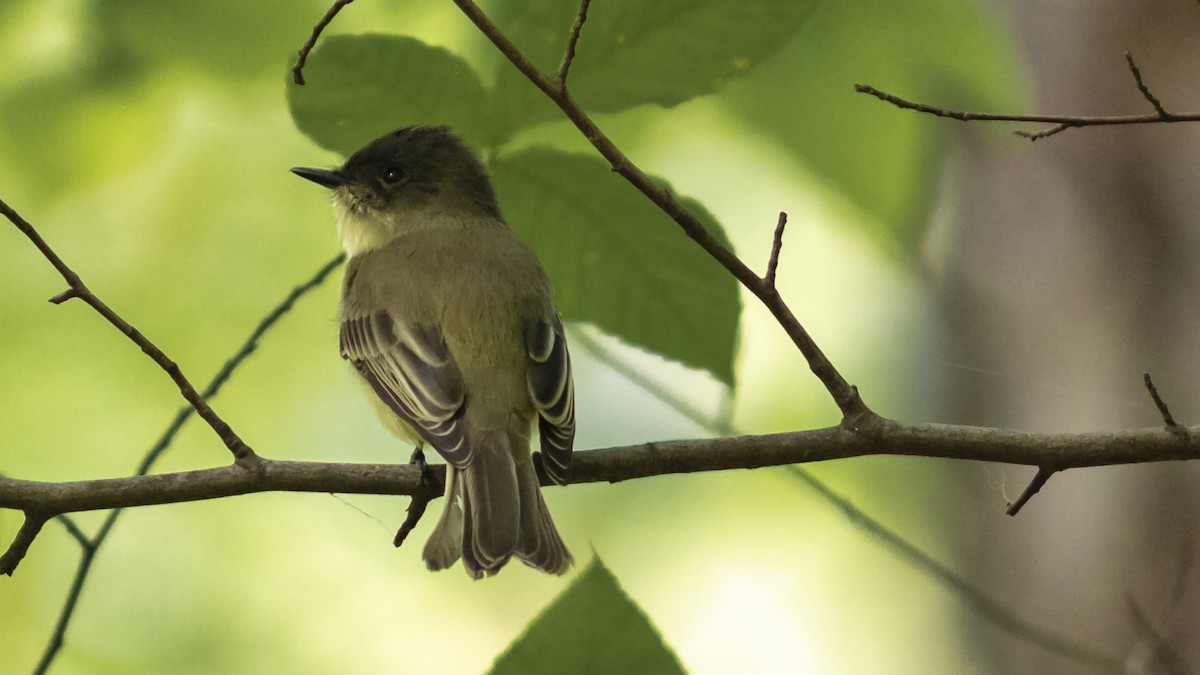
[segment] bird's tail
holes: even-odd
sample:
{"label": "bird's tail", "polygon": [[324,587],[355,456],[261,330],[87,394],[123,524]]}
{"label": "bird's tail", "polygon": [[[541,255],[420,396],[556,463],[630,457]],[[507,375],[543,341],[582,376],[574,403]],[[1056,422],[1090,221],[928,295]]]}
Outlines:
{"label": "bird's tail", "polygon": [[439,570],[451,566],[461,553],[466,571],[474,578],[495,574],[514,554],[528,565],[552,574],[563,574],[572,562],[572,558],[556,529],[540,493],[538,480],[531,457],[524,452],[528,441],[518,447],[520,459],[514,461],[514,440],[504,433],[476,445],[469,465],[461,470],[449,469],[447,476],[447,504],[424,550],[423,557],[431,570]]}
{"label": "bird's tail", "polygon": [[520,535],[515,555],[527,565],[551,574],[560,575],[566,572],[572,563],[573,558],[559,534],[541,494],[538,478],[531,457],[526,456],[526,461],[517,466],[517,478],[520,497]]}

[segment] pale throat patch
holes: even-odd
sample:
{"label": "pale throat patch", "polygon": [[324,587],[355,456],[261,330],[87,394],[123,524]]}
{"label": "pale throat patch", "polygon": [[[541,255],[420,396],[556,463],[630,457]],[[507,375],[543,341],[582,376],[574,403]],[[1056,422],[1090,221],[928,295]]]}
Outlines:
{"label": "pale throat patch", "polygon": [[385,220],[372,219],[361,212],[351,210],[335,198],[334,203],[338,233],[345,251],[350,257],[383,247],[402,235],[423,230],[446,228],[462,228],[475,218],[450,212],[440,205],[435,205],[405,210],[400,216]]}
{"label": "pale throat patch", "polygon": [[338,234],[342,242],[343,247],[349,257],[353,257],[359,254],[382,247],[395,238],[396,234],[385,222],[376,221],[366,217],[361,213],[352,211],[341,204],[340,200],[335,200],[334,204],[335,208]]}

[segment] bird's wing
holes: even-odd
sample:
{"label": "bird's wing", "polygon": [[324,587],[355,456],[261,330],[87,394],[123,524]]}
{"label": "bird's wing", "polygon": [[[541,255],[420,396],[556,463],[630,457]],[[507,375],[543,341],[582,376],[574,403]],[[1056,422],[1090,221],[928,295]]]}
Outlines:
{"label": "bird's wing", "polygon": [[569,354],[560,320],[556,315],[551,319],[526,320],[524,328],[527,362],[526,378],[529,395],[539,415],[540,445],[547,474],[558,484],[566,483],[572,453],[575,428],[573,381]]}
{"label": "bird's wing", "polygon": [[466,465],[470,454],[461,417],[465,397],[463,381],[440,330],[434,326],[410,324],[396,319],[384,310],[370,314],[346,319],[341,325],[340,340],[342,356],[351,362],[378,395],[400,418],[408,423],[452,465],[460,468]]}

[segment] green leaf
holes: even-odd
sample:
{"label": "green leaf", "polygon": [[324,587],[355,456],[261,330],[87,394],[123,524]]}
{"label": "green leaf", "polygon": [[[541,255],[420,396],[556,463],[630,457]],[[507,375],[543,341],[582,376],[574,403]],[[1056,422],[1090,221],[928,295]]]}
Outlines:
{"label": "green leaf", "polygon": [[[567,84],[574,98],[590,113],[618,111],[646,103],[669,107],[690,99],[715,92],[732,79],[745,74],[783,48],[817,6],[814,0],[605,0],[591,5]],[[506,3],[495,9],[496,21],[510,37],[545,73],[555,75],[564,51],[568,30],[575,18],[576,3],[559,0],[539,0],[534,2]],[[551,118],[553,111],[509,62],[502,62],[493,93],[493,110],[503,117],[500,128],[512,132]]]}
{"label": "green leaf", "polygon": [[974,0],[909,0],[862,0],[824,3],[781,55],[724,91],[718,100],[738,117],[800,157],[811,170],[865,211],[872,239],[881,247],[911,260],[925,230],[950,133],[988,133],[993,129],[919,115],[854,92],[854,83],[870,84],[908,99],[962,109],[1025,110],[1018,55],[995,9]]}
{"label": "green leaf", "polygon": [[470,143],[479,144],[487,126],[484,89],[476,74],[465,60],[442,48],[433,47],[410,37],[371,34],[355,36],[340,35],[324,38],[312,52],[304,71],[306,84],[302,86],[292,84],[290,68],[288,74],[288,101],[297,127],[321,146],[348,156],[371,140],[394,129],[416,124],[449,124]]}
{"label": "green leaf", "polygon": [[646,616],[621,588],[613,575],[596,556],[586,570],[557,598],[495,662],[490,675],[527,675],[571,673],[575,675],[637,674],[642,675],[682,675],[685,671]]}
{"label": "green leaf", "polygon": [[[738,283],[685,234],[670,218],[612,172],[605,162],[591,157],[535,148],[499,158],[493,165],[493,175],[503,210],[516,234],[535,251],[553,281],[557,305],[567,320],[588,321],[630,343],[695,368],[705,369],[725,384],[733,385],[733,364],[740,311]],[[713,233],[727,244],[720,226],[697,202],[682,200]]]}

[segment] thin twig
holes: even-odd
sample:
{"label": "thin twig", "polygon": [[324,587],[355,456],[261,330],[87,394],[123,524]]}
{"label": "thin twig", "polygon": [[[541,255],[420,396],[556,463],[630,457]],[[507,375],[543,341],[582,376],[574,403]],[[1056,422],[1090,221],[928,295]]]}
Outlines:
{"label": "thin twig", "polygon": [[1009,504],[1006,510],[1006,514],[1010,516],[1016,516],[1030,499],[1037,494],[1057,470],[1043,466],[1039,466],[1035,475],[1016,501]]}
{"label": "thin twig", "polygon": [[1167,112],[1159,99],[1152,93],[1144,82],[1140,70],[1136,64],[1131,52],[1127,49],[1124,54],[1126,60],[1131,73],[1134,78],[1136,86],[1145,99],[1152,105],[1161,120],[1166,120],[1170,118],[1171,114]]}
{"label": "thin twig", "polygon": [[319,22],[315,25],[311,36],[298,52],[298,60],[292,70],[294,83],[298,85],[305,85],[302,71],[308,56],[322,32],[331,22],[344,6],[349,4],[355,0],[336,0]]}
{"label": "thin twig", "polygon": [[1160,395],[1156,387],[1152,381],[1150,374],[1147,372],[1143,374],[1144,384],[1163,419],[1166,426],[1171,429],[1177,429],[1181,428],[1170,412],[1167,405]]}
{"label": "thin twig", "polygon": [[410,503],[406,510],[406,517],[398,529],[393,541],[394,547],[399,548],[419,522],[426,511],[430,501],[442,495],[435,489],[436,483],[425,460],[422,443],[415,448],[409,463],[418,467],[421,473],[421,485],[428,489],[420,490],[412,496]]}
{"label": "thin twig", "polygon": [[[122,508],[115,508],[109,512],[94,539],[88,539],[69,517],[60,514],[58,518],[79,542],[83,552],[69,591],[50,638],[35,673],[45,673],[60,651],[80,595],[90,574],[96,551],[102,546],[123,512]],[[301,297],[321,284],[345,259],[344,254],[339,254],[323,265],[311,278],[296,286],[259,322],[238,350],[226,362],[206,387],[202,395],[206,400],[216,396],[237,368],[257,349],[259,340],[286,314],[290,311]],[[136,476],[145,476],[169,446],[187,421],[196,413],[193,407],[185,407],[180,409],[165,431],[144,456],[137,469]]]}
{"label": "thin twig", "polygon": [[782,245],[782,239],[787,222],[787,214],[784,212],[780,212],[776,228],[775,228],[772,247],[768,263],[766,274],[763,279],[764,283],[772,290],[776,290],[776,276]]}
{"label": "thin twig", "polygon": [[952,110],[906,100],[868,85],[856,84],[854,89],[860,93],[868,94],[897,107],[940,117],[967,122],[979,121],[1032,122],[1046,123],[1052,125],[1037,132],[1017,131],[1018,135],[1034,140],[1056,134],[1069,128],[1098,126],[1133,125],[1200,121],[1200,113],[1156,113],[1151,114],[1103,116],[1012,114],[995,114]]}
{"label": "thin twig", "polygon": [[[1114,671],[1119,670],[1119,663],[1114,659],[1047,629],[1036,626],[990,597],[964,577],[950,569],[833,490],[811,472],[800,466],[790,465],[782,468],[836,509],[856,528],[882,544],[903,561],[929,577],[935,583],[958,595],[983,618],[1016,636],[1075,662]],[[737,436],[741,433],[729,423],[716,421],[618,357],[584,332],[576,332],[571,337],[572,343],[581,346],[603,363],[669,407],[711,433],[724,436]]]}
{"label": "thin twig", "polygon": [[22,525],[7,549],[0,557],[0,575],[12,576],[13,572],[27,553],[30,546],[44,525],[48,518],[41,513],[28,510],[24,514],[24,519]]}
{"label": "thin twig", "polygon": [[581,0],[576,18],[570,30],[564,54],[559,67],[556,78],[558,89],[565,95],[568,72],[575,57],[577,44],[583,25],[586,21],[590,0]]}
{"label": "thin twig", "polygon": [[96,544],[87,536],[73,519],[67,515],[59,514],[55,518],[68,532],[76,541],[82,549],[94,548]]}
{"label": "thin twig", "polygon": [[548,76],[537,68],[472,0],[454,0],[455,4],[520,72],[558,106],[584,136],[609,163],[612,168],[674,220],[686,234],[720,264],[767,307],[804,357],[810,368],[829,393],[843,414],[843,425],[848,429],[867,431],[878,425],[882,420],[865,405],[857,389],[840,374],[797,319],[780,296],[765,284],[764,280],[727,248],[686,208],[667,191],[653,181],[622,152],[578,105]]}
{"label": "thin twig", "polygon": [[[6,217],[33,243],[65,280],[69,287],[69,297],[76,297],[85,302],[117,329],[132,341],[171,377],[185,399],[210,426],[233,455],[239,466],[252,467],[257,457],[253,451],[213,409],[200,396],[175,362],[168,358],[155,344],[122,318],[89,290],[81,279],[49,246],[36,230],[5,202],[0,201],[0,212]],[[54,299],[60,302],[65,300],[68,296],[61,294]]]}

